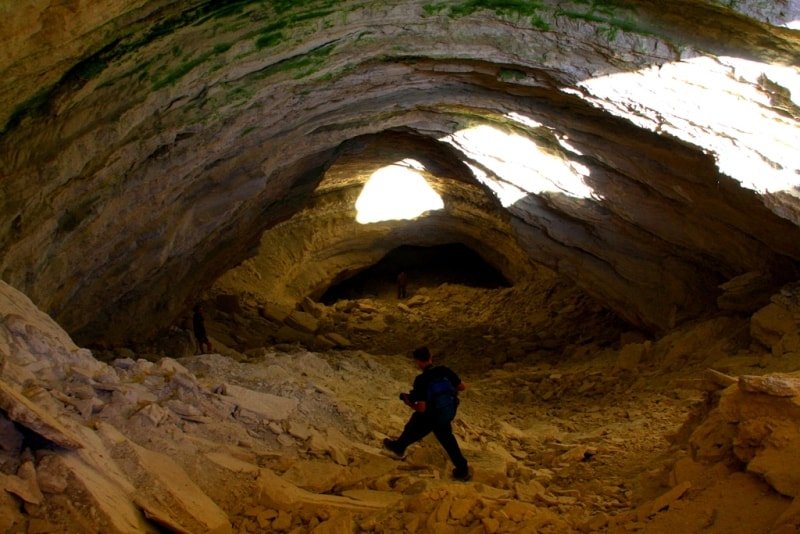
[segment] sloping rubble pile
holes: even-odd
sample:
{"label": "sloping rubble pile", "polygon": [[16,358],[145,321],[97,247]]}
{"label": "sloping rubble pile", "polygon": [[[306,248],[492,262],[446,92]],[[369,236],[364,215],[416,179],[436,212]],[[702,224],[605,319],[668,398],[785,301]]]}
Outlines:
{"label": "sloping rubble pile", "polygon": [[[23,295],[0,283],[0,530],[11,532],[309,532],[627,532],[708,531],[790,532],[799,525],[800,465],[795,458],[799,436],[798,379],[790,372],[800,360],[800,347],[795,342],[799,309],[789,288],[751,318],[722,317],[686,326],[654,342],[626,333],[619,349],[590,341],[566,347],[557,363],[548,349],[540,360],[508,361],[494,370],[461,374],[469,384],[454,428],[475,473],[467,484],[450,481],[446,458],[432,437],[411,448],[403,462],[385,455],[378,447],[382,437],[398,434],[407,416],[396,397],[411,384],[415,371],[405,358],[369,354],[358,350],[313,353],[299,347],[250,349],[237,360],[216,354],[149,360],[130,356],[103,363],[81,348]],[[459,319],[445,312],[426,324],[446,325]],[[429,312],[448,306],[439,298]],[[459,370],[460,361],[449,356],[449,364]]]}

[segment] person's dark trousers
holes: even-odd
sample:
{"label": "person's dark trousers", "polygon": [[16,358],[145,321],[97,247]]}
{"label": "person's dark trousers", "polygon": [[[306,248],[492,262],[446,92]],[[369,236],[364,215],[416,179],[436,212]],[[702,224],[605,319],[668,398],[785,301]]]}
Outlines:
{"label": "person's dark trousers", "polygon": [[410,445],[419,441],[432,432],[443,447],[456,468],[463,469],[467,467],[467,461],[462,454],[460,448],[452,431],[452,427],[450,422],[444,423],[438,423],[423,413],[414,412],[405,426],[401,436],[396,440],[395,445],[397,449],[402,452]]}

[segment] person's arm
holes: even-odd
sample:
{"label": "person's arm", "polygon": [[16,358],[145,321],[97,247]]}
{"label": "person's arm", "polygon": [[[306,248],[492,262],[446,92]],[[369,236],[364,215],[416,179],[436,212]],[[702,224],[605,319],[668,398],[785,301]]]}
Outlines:
{"label": "person's arm", "polygon": [[426,401],[413,401],[409,393],[401,393],[400,398],[405,404],[414,410],[418,412],[425,412],[426,408]]}

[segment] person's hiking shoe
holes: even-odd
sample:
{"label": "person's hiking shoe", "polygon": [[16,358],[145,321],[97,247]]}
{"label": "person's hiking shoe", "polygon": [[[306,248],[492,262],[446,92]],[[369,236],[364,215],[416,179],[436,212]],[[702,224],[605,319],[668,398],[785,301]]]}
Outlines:
{"label": "person's hiking shoe", "polygon": [[397,442],[386,437],[383,441],[383,447],[392,453],[399,458],[403,457],[404,450],[402,450],[397,446]]}
{"label": "person's hiking shoe", "polygon": [[457,468],[453,469],[452,474],[453,479],[460,481],[464,481],[465,482],[471,480],[471,474],[467,466],[463,468]]}

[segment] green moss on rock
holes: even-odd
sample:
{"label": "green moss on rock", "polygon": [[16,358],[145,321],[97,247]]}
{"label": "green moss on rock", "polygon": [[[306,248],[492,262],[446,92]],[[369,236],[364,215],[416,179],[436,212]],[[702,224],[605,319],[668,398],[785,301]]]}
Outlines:
{"label": "green moss on rock", "polygon": [[550,26],[542,17],[543,3],[539,0],[468,0],[457,2],[437,2],[423,6],[423,11],[428,15],[446,12],[452,17],[463,17],[479,11],[493,11],[499,16],[523,18],[528,18],[533,27],[543,30],[548,30]]}

